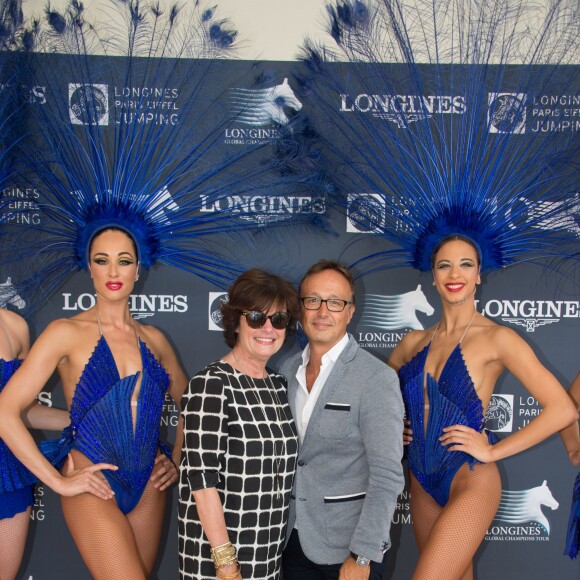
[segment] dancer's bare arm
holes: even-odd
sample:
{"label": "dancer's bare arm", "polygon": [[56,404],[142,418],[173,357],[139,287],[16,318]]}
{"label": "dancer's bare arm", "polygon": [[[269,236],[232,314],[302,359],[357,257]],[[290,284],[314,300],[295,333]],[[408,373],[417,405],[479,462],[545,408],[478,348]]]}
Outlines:
{"label": "dancer's bare arm", "polygon": [[577,420],[578,414],[571,400],[555,377],[540,362],[528,344],[512,330],[498,325],[493,334],[492,341],[489,345],[490,352],[494,352],[499,362],[518,379],[533,397],[537,399],[542,407],[542,412],[523,428],[493,445],[489,444],[486,435],[464,426],[456,425],[445,428],[441,441],[452,451],[463,451],[483,462],[496,461],[515,454],[533,446]]}
{"label": "dancer's bare arm", "polygon": [[[570,460],[575,465],[580,465],[580,431],[578,421],[576,421],[561,431],[560,434]],[[580,371],[576,376],[568,390],[568,394],[575,405],[577,410],[580,410]]]}
{"label": "dancer's bare arm", "polygon": [[43,482],[56,492],[65,495],[73,495],[88,492],[105,499],[112,497],[113,493],[105,479],[98,472],[103,469],[117,469],[111,464],[97,464],[72,473],[65,477],[58,472],[41,454],[21,417],[34,401],[60,362],[67,357],[79,339],[72,322],[65,320],[59,320],[50,324],[37,340],[20,368],[11,379],[0,395],[0,436],[7,444],[22,463]]}

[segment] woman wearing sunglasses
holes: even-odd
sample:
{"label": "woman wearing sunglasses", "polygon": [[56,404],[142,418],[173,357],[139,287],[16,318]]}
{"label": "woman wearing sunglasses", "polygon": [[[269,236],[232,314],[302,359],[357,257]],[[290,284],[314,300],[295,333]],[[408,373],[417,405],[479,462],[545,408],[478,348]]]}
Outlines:
{"label": "woman wearing sunglasses", "polygon": [[179,497],[179,545],[181,578],[201,579],[279,579],[282,552],[297,453],[297,435],[286,396],[286,384],[283,377],[266,368],[267,362],[282,346],[289,332],[294,329],[299,310],[298,295],[289,282],[259,269],[253,269],[242,274],[229,289],[229,301],[221,306],[225,339],[231,350],[220,360],[211,364],[193,377],[182,400],[182,412],[184,423],[184,445],[181,461]]}

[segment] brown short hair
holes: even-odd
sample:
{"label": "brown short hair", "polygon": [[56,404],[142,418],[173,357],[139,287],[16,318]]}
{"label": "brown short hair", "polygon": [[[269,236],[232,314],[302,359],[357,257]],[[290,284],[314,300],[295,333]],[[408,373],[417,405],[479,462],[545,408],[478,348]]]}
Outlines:
{"label": "brown short hair", "polygon": [[294,331],[299,317],[299,301],[297,292],[290,282],[278,276],[259,269],[252,269],[241,274],[228,290],[229,301],[221,304],[220,308],[224,330],[224,336],[227,344],[230,348],[234,347],[237,341],[236,329],[238,328],[242,311],[253,310],[265,312],[274,304],[284,306],[291,316],[291,321],[287,329],[286,336]]}
{"label": "brown short hair", "polygon": [[350,270],[342,264],[338,262],[327,260],[320,260],[320,261],[312,265],[303,276],[299,284],[299,290],[301,289],[306,279],[310,276],[328,270],[332,270],[342,275],[348,281],[351,291],[351,299],[354,306],[355,302],[355,289],[354,278]]}

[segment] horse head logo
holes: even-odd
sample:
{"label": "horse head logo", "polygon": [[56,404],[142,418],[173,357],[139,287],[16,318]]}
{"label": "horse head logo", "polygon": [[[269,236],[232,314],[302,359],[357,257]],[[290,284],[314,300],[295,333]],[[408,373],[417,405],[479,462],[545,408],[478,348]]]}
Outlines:
{"label": "horse head logo", "polygon": [[164,185],[159,191],[154,194],[148,211],[150,218],[165,224],[170,224],[169,212],[174,212],[178,210],[179,206],[173,198],[166,185]]}
{"label": "horse head logo", "polygon": [[522,196],[513,202],[506,212],[510,229],[516,229],[521,223],[525,223],[532,227],[548,231],[565,231],[580,239],[580,197],[578,193],[563,201],[549,201],[537,202]]}
{"label": "horse head logo", "polygon": [[302,105],[295,95],[286,77],[282,83],[270,88],[257,90],[236,88],[231,90],[230,99],[232,103],[232,110],[238,122],[250,125],[259,126],[266,125],[272,122],[281,125],[289,124],[289,118],[286,113],[286,109],[297,111],[301,110]]}
{"label": "horse head logo", "polygon": [[26,306],[26,303],[19,295],[13,285],[10,277],[8,277],[5,283],[0,283],[0,307],[4,307],[10,304],[21,310]]}
{"label": "horse head logo", "polygon": [[537,521],[545,530],[548,535],[550,531],[550,525],[548,520],[542,511],[541,506],[546,506],[554,510],[558,509],[559,504],[555,499],[547,485],[547,481],[544,480],[542,485],[528,490],[514,491],[502,490],[500,505],[496,514],[495,519],[513,524]]}
{"label": "horse head logo", "polygon": [[489,107],[488,114],[489,131],[492,133],[525,133],[526,110],[525,107],[526,95],[522,93],[488,93],[488,100]]}
{"label": "horse head logo", "polygon": [[425,295],[419,284],[415,290],[399,295],[386,296],[374,294],[368,294],[364,297],[363,312],[360,322],[363,325],[379,328],[383,330],[392,330],[406,328],[414,330],[425,328],[417,317],[416,310],[430,316],[434,313],[433,307],[429,304]]}

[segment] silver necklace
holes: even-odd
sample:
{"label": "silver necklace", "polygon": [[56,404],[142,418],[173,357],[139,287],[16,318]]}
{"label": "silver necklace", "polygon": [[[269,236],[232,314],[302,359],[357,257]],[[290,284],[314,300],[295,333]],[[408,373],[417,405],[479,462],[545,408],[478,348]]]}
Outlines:
{"label": "silver necklace", "polygon": [[[282,425],[282,419],[281,415],[282,409],[282,405],[270,375],[264,370],[264,377],[260,378],[265,382],[274,404],[274,409],[277,420],[277,425],[281,435],[281,439],[280,454],[278,454],[273,428],[274,423],[267,416],[264,403],[257,387],[254,382],[254,378],[245,372],[233,349],[232,354],[237,366],[242,373],[247,376],[252,387],[252,392],[266,423],[267,423],[272,437],[274,456],[275,473],[273,477],[275,491],[277,500],[281,500],[282,488],[282,476],[280,472],[281,457],[286,451],[286,445]],[[286,414],[284,413],[286,419]]]}

